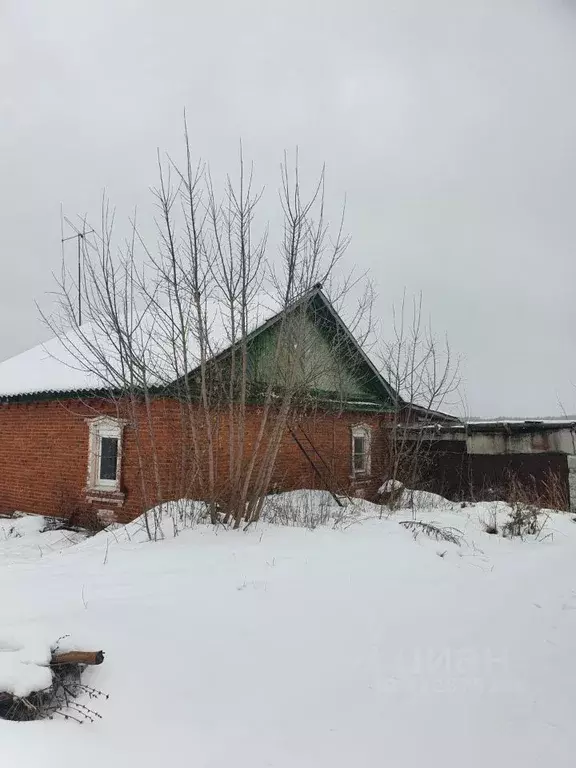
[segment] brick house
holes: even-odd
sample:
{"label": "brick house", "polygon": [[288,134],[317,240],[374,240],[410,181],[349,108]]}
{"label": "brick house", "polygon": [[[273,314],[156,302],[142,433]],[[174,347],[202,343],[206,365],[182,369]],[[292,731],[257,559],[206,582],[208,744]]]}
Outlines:
{"label": "brick house", "polygon": [[[65,516],[78,509],[129,521],[159,501],[182,497],[182,457],[184,442],[179,404],[169,386],[157,387],[148,405],[132,401],[129,406],[121,391],[112,391],[72,362],[58,337],[0,364],[0,509]],[[283,433],[269,490],[320,488],[373,498],[385,472],[385,425],[400,400],[358,344],[318,285],[287,310],[305,312],[310,359],[323,361],[321,381],[315,381],[313,398]],[[264,383],[275,374],[270,351],[281,316],[275,314],[248,334],[249,369],[252,382]],[[218,477],[225,478],[227,465],[226,414],[224,407],[218,414],[215,451]],[[256,397],[246,408],[246,431],[248,445],[259,428],[262,406]],[[160,484],[149,481],[151,451]],[[222,349],[217,358],[225,359],[230,350]],[[186,486],[186,494],[194,493],[193,481]]]}

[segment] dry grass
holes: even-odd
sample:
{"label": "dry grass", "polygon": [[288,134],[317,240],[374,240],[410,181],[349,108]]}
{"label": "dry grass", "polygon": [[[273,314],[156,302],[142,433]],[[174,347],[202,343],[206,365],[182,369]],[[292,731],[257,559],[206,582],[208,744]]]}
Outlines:
{"label": "dry grass", "polygon": [[405,520],[398,523],[411,531],[415,540],[421,533],[437,541],[443,541],[460,546],[463,538],[463,532],[453,527],[441,527],[436,524],[417,520]]}
{"label": "dry grass", "polygon": [[301,491],[295,494],[284,494],[272,495],[267,498],[263,508],[261,521],[277,525],[307,528],[313,530],[320,526],[341,527],[354,522],[358,516],[358,511],[354,505],[349,503],[339,506],[331,495],[326,492],[321,493]]}

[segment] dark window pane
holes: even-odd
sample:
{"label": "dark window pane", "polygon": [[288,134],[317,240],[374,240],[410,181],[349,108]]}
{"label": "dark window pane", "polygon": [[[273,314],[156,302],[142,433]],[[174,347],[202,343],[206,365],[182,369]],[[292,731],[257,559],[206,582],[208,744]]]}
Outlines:
{"label": "dark window pane", "polygon": [[354,436],[353,441],[353,463],[354,471],[365,471],[366,467],[366,438],[363,436]]}
{"label": "dark window pane", "polygon": [[117,476],[118,438],[101,437],[100,465],[100,479],[105,480],[116,480]]}

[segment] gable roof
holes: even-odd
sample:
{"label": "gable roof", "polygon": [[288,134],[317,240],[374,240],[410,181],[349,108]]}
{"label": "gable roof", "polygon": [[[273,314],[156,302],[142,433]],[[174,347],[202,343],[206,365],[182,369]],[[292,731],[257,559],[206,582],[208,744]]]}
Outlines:
{"label": "gable roof", "polygon": [[396,407],[403,402],[400,396],[385,379],[353,335],[322,290],[322,285],[317,285],[309,298],[310,305],[316,313],[323,315],[329,326],[332,326],[333,332],[339,334],[344,341],[346,348],[346,357],[352,368],[360,374],[362,379],[368,383],[372,392],[381,402],[385,402]]}
{"label": "gable roof", "polygon": [[[113,340],[88,323],[80,329],[73,328],[63,334],[0,363],[0,401],[53,399],[64,396],[84,396],[104,394],[112,389],[110,379],[98,375],[99,366],[83,339],[93,340],[110,360],[121,359]],[[363,405],[392,404],[400,402],[399,397],[385,380],[355,339],[322,290],[319,284],[278,312],[278,306],[268,295],[258,296],[251,307],[251,330],[246,338],[250,342],[277,324],[285,314],[306,305],[314,308],[314,315],[320,317],[328,331],[338,332],[345,338],[349,358],[369,383],[374,400]],[[153,358],[157,371],[159,358],[165,369],[161,378],[149,384],[160,386],[166,386],[180,377],[182,369],[174,365],[162,342],[162,333],[142,332],[142,354],[145,360]],[[216,310],[212,317],[211,335],[214,339],[211,359],[219,359],[232,350],[221,315]],[[197,368],[200,360],[197,345],[192,340],[187,347],[190,374]],[[93,370],[80,366],[76,356],[80,350]]]}

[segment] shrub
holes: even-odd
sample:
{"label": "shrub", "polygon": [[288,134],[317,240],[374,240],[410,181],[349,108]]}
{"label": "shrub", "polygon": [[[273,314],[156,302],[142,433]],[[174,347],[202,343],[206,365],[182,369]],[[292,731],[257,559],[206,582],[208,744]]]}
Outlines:
{"label": "shrub", "polygon": [[509,538],[518,537],[522,539],[530,535],[537,536],[541,531],[548,517],[543,515],[542,510],[535,506],[528,504],[517,503],[512,506],[508,519],[501,529],[504,536]]}

